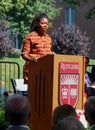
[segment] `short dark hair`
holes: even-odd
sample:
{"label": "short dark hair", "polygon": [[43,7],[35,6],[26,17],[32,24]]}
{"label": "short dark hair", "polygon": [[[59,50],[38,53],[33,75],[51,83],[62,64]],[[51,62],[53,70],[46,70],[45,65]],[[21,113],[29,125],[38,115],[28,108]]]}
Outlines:
{"label": "short dark hair", "polygon": [[67,116],[69,117],[66,117],[62,120],[60,120],[55,128],[55,130],[85,130],[84,126],[83,125],[76,117],[72,116]]}
{"label": "short dark hair", "polygon": [[88,98],[84,105],[85,114],[86,120],[88,120],[90,124],[91,125],[95,124],[95,96],[92,96],[88,97]]}
{"label": "short dark hair", "polygon": [[61,120],[68,116],[73,116],[77,117],[77,114],[75,110],[72,106],[68,104],[64,104],[64,105],[57,106],[54,110],[52,119],[53,121],[53,127],[55,127],[59,121],[60,120]]}
{"label": "short dark hair", "polygon": [[11,124],[18,124],[22,122],[26,123],[28,121],[30,110],[30,105],[28,100],[26,96],[23,96],[19,94],[16,94],[8,96],[6,100],[5,109],[6,115]]}

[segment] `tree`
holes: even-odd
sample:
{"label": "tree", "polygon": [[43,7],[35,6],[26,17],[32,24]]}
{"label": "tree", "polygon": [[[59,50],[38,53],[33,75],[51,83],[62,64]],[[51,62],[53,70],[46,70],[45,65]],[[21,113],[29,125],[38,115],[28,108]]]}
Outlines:
{"label": "tree", "polygon": [[52,48],[55,53],[60,54],[76,55],[80,55],[89,57],[89,53],[91,42],[89,36],[88,38],[86,32],[81,32],[78,27],[77,27],[74,25],[61,25],[63,26],[59,27],[57,31],[52,33],[51,36],[52,38],[53,48]]}
{"label": "tree", "polygon": [[[82,3],[88,3],[86,2],[91,1],[89,0],[63,0],[63,2],[65,2],[71,5],[76,6],[81,6]],[[87,20],[92,19],[92,18],[95,14],[95,0],[91,0],[92,2],[93,2],[93,6],[88,10],[86,17]]]}
{"label": "tree", "polygon": [[2,7],[0,12],[2,12],[2,14],[6,16],[6,20],[8,21],[8,26],[10,30],[14,33],[18,33],[18,37],[19,43],[22,43],[22,41],[25,36],[25,35],[29,33],[30,25],[33,18],[36,14],[36,13],[40,12],[44,12],[49,15],[48,16],[50,20],[51,23],[52,21],[57,14],[58,16],[58,14],[60,10],[60,8],[57,9],[55,6],[55,0],[39,0],[41,1],[37,0],[8,0],[8,2],[5,1],[7,0],[3,0],[3,2],[1,4]]}
{"label": "tree", "polygon": [[0,20],[0,58],[3,58],[8,55],[8,53],[12,52],[13,49],[11,41],[9,39],[6,27],[6,21],[1,19]]}

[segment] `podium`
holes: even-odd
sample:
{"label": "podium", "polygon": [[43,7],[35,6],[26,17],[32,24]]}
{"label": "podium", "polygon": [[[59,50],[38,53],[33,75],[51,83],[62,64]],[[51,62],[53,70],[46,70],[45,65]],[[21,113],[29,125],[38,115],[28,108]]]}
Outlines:
{"label": "podium", "polygon": [[29,121],[29,125],[32,130],[51,130],[52,126],[52,115],[54,110],[56,106],[64,104],[70,104],[77,109],[83,109],[83,103],[84,83],[85,58],[83,56],[65,55],[53,54],[55,55],[48,55],[41,58],[35,63],[31,62],[29,64],[29,74],[28,93],[28,98],[30,102],[31,112],[31,116]]}

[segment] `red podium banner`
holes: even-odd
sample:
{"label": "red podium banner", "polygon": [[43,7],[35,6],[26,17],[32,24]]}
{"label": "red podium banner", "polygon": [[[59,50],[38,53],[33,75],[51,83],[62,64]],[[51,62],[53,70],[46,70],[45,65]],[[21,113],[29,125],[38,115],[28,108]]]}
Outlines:
{"label": "red podium banner", "polygon": [[79,86],[79,63],[75,62],[76,63],[72,62],[60,62],[59,65],[59,104],[61,105],[65,104],[69,104],[74,107],[75,107],[78,102],[78,95],[79,91],[78,93],[79,89],[78,90]]}

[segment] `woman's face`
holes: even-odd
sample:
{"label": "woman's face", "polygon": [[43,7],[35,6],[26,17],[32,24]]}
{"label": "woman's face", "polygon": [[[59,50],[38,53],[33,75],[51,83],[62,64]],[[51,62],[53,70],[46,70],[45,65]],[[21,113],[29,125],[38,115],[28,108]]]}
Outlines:
{"label": "woman's face", "polygon": [[39,23],[38,25],[38,29],[41,33],[45,33],[47,30],[49,26],[48,19],[46,18],[42,18]]}

